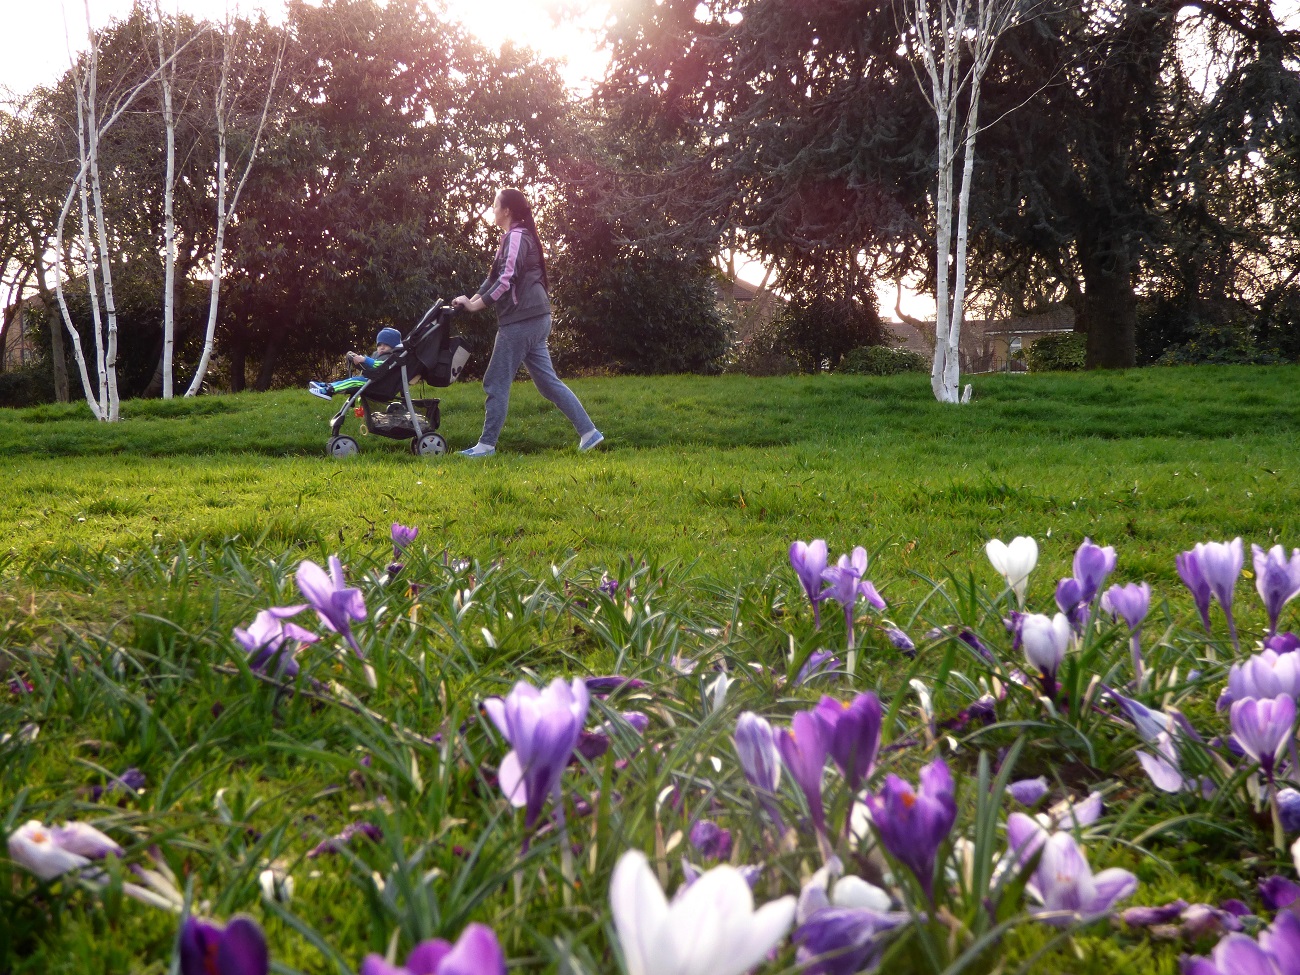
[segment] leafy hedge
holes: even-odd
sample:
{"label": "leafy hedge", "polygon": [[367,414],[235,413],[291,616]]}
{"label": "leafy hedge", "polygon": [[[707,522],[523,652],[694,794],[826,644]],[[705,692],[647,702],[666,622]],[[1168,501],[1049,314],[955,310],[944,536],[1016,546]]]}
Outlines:
{"label": "leafy hedge", "polygon": [[931,367],[925,357],[919,353],[909,349],[880,346],[866,346],[854,349],[844,355],[840,363],[837,371],[843,373],[882,376],[913,372],[929,372]]}
{"label": "leafy hedge", "polygon": [[1048,335],[1036,340],[1024,350],[1024,357],[1030,372],[1078,371],[1084,369],[1086,350],[1086,334],[1081,332],[1070,332],[1054,335]]}

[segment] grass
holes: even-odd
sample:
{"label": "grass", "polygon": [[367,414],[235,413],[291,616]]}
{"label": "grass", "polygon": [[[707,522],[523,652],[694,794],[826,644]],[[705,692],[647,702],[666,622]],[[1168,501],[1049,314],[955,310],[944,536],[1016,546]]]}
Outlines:
{"label": "grass", "polygon": [[[706,815],[734,830],[737,862],[765,863],[758,901],[789,893],[820,863],[810,836],[772,850],[727,738],[740,711],[755,710],[779,725],[822,693],[850,694],[847,676],[796,689],[788,679],[818,646],[844,654],[844,624],[833,611],[817,633],[784,556],[790,539],[828,537],[833,554],[864,543],[891,619],[922,644],[915,661],[899,655],[863,613],[863,668],[851,684],[878,690],[887,706],[886,741],[920,743],[885,754],[883,769],[905,775],[942,753],[959,773],[963,834],[982,836],[976,766],[1021,742],[1014,777],[1047,775],[1054,797],[1106,791],[1109,814],[1085,832],[1091,866],[1132,869],[1142,883],[1132,904],[1239,897],[1256,906],[1255,880],[1290,866],[1271,850],[1271,824],[1207,750],[1186,754],[1189,771],[1217,776],[1212,800],[1151,791],[1133,755],[1142,742],[1104,707],[1047,712],[1033,691],[1005,681],[1019,661],[1000,622],[1009,607],[981,551],[987,538],[1034,534],[1042,549],[1029,607],[1041,612],[1084,535],[1118,548],[1118,581],[1148,579],[1156,591],[1146,639],[1151,705],[1179,706],[1208,737],[1227,732],[1213,704],[1234,654],[1219,633],[1207,640],[1173,571],[1173,555],[1201,539],[1300,540],[1296,466],[1300,398],[1291,369],[1222,368],[980,379],[970,408],[934,405],[923,378],[595,379],[572,384],[609,439],[606,451],[578,456],[563,418],[522,385],[495,459],[413,458],[401,444],[368,438],[350,462],[324,458],[326,405],[299,392],[125,405],[126,423],[100,427],[76,406],[0,412],[6,475],[0,485],[0,675],[30,681],[33,694],[0,694],[0,733],[38,724],[40,735],[0,744],[0,827],[83,818],[114,834],[135,864],[156,846],[204,915],[251,912],[266,926],[280,971],[353,971],[364,953],[437,935],[454,938],[470,919],[491,924],[520,971],[617,972],[606,898],[612,864],[629,847],[647,851],[675,887],[691,822]],[[476,717],[476,704],[517,680],[619,672],[647,679],[649,689],[593,703],[590,725],[621,709],[650,715],[645,745],[628,733],[565,779],[593,814],[571,810],[579,886],[566,892],[553,832],[519,855],[524,830],[491,781],[505,747]],[[0,973],[167,972],[176,928],[168,914],[65,881],[44,886],[0,859]],[[294,567],[339,552],[371,611],[357,630],[378,686],[328,639],[304,652],[297,685],[277,688],[251,675],[229,633],[264,606],[295,601]],[[1068,935],[1025,921],[966,970],[1174,973],[1179,953],[1210,948],[1214,937],[1168,942],[1098,924]],[[1126,681],[1127,636],[1108,626],[1091,635],[1061,673],[1073,700],[1083,700],[1092,674],[1117,687]],[[966,708],[997,677],[1009,690],[994,725],[957,730],[928,747],[912,680],[927,687],[939,720]],[[444,431],[455,447],[473,443],[482,411],[478,386],[446,390]],[[309,860],[311,846],[357,818],[381,825],[384,841]],[[888,971],[937,971],[924,931],[894,942]],[[144,794],[93,800],[86,790],[133,765],[148,776]],[[396,582],[386,577],[390,521],[422,528]],[[963,624],[980,633],[999,661],[993,666],[947,634],[922,639],[929,627]],[[295,878],[288,905],[263,901],[257,875],[269,867]],[[598,593],[602,572],[635,586],[635,600]],[[1237,617],[1247,641],[1262,634],[1262,615],[1252,606]],[[830,816],[843,816],[849,799],[828,775]],[[735,679],[719,709],[711,685],[719,667]],[[858,860],[842,847],[852,869],[879,877],[880,856]],[[802,801],[787,779],[780,802],[791,816]],[[790,947],[763,972],[794,971]]]}

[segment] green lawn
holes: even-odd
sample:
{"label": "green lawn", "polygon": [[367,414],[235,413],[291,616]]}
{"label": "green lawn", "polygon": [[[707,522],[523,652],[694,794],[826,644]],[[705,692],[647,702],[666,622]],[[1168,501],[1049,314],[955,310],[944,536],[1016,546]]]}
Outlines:
{"label": "green lawn", "polygon": [[[751,709],[781,726],[820,695],[877,689],[887,709],[880,769],[913,778],[919,765],[943,755],[959,778],[959,825],[979,861],[1000,838],[999,809],[974,785],[982,755],[995,766],[1020,742],[1013,778],[1045,775],[1054,800],[1104,791],[1107,815],[1083,832],[1092,868],[1125,867],[1141,882],[1129,905],[1239,898],[1259,910],[1258,878],[1295,869],[1272,845],[1271,820],[1214,745],[1184,750],[1185,772],[1215,779],[1212,797],[1154,792],[1133,755],[1143,743],[1097,694],[1129,680],[1128,632],[1108,624],[1090,632],[1063,666],[1056,708],[1009,676],[1024,664],[1001,623],[1011,602],[982,552],[988,538],[1035,535],[1042,550],[1027,609],[1055,613],[1052,592],[1085,535],[1119,552],[1114,581],[1150,581],[1153,605],[1144,630],[1148,705],[1182,709],[1207,738],[1228,733],[1213,705],[1235,655],[1218,614],[1208,640],[1174,571],[1174,555],[1198,541],[1243,536],[1248,543],[1300,545],[1300,395],[1294,369],[1200,368],[1105,374],[977,377],[975,402],[962,408],[934,404],[925,377],[619,378],[572,383],[608,439],[606,450],[579,456],[564,418],[520,384],[497,458],[413,458],[403,444],[369,438],[348,462],[324,457],[328,405],[300,392],[125,404],[123,424],[97,426],[81,406],[0,412],[0,689],[0,802],[0,833],[31,819],[92,821],[125,846],[127,864],[144,863],[156,847],[204,916],[254,915],[266,928],[279,972],[351,972],[365,952],[458,933],[471,919],[492,925],[516,971],[616,974],[607,899],[610,871],[623,850],[643,849],[675,888],[693,821],[708,816],[734,831],[736,863],[764,863],[757,901],[794,893],[821,861],[806,831],[771,846],[729,740],[738,714]],[[522,856],[523,818],[505,806],[491,777],[506,748],[476,717],[478,703],[516,681],[614,673],[646,679],[647,689],[593,702],[589,727],[624,709],[650,716],[645,741],[617,734],[610,752],[565,773],[576,874],[568,886],[555,832],[542,833]],[[168,973],[176,919],[122,897],[116,864],[107,890],[38,882],[0,856],[0,973]],[[969,971],[1174,974],[1180,954],[1213,948],[1215,934],[1169,940],[1103,922],[1062,934],[1019,913],[1005,935],[988,940],[982,894],[960,899],[955,871],[943,914],[891,941],[886,972],[936,972],[967,951]],[[356,633],[376,678],[330,634],[301,652],[302,675],[288,688],[257,680],[230,634],[263,607],[299,601],[292,575],[301,561],[338,553],[370,609]],[[818,647],[845,657],[845,620],[832,604],[818,632],[785,556],[791,539],[828,538],[832,556],[862,543],[888,611],[859,610],[860,672],[794,688],[790,678]],[[446,390],[443,431],[456,449],[474,442],[483,411],[479,386]],[[349,854],[307,858],[315,843],[357,819],[383,828],[381,844],[357,843]],[[148,778],[143,795],[94,798],[88,789],[133,766]],[[952,719],[989,688],[1006,690],[991,726],[961,725]],[[397,579],[386,576],[392,521],[421,528]],[[1236,587],[1244,649],[1264,633],[1250,578]],[[908,890],[876,851],[860,858],[835,840],[851,871]],[[262,900],[257,875],[268,868],[294,878],[287,905]],[[984,659],[932,627],[961,624],[979,633],[996,659]],[[921,645],[914,660],[892,649],[879,624],[888,618]],[[835,774],[826,775],[829,815],[842,820],[850,800]],[[793,822],[804,806],[787,775],[779,803]],[[930,737],[913,680],[926,688],[941,734]],[[636,589],[612,599],[597,591],[603,572]],[[789,944],[761,975],[796,971]],[[725,668],[734,681],[721,701],[712,681]],[[1281,625],[1300,631],[1300,611],[1291,603]],[[23,679],[33,693],[6,693],[3,681]]]}

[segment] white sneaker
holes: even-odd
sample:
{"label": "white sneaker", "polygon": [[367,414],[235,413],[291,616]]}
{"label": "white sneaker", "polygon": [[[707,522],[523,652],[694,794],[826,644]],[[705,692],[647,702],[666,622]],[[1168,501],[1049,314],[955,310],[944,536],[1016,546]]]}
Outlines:
{"label": "white sneaker", "polygon": [[480,442],[465,450],[459,451],[460,456],[476,458],[488,457],[494,455],[496,451],[495,446],[484,444]]}
{"label": "white sneaker", "polygon": [[332,398],[330,394],[326,389],[326,384],[317,382],[310,382],[308,391],[313,395],[317,397],[328,401]]}
{"label": "white sneaker", "polygon": [[603,434],[598,430],[593,429],[581,439],[577,449],[581,452],[586,452],[591,450],[603,442],[604,438]]}

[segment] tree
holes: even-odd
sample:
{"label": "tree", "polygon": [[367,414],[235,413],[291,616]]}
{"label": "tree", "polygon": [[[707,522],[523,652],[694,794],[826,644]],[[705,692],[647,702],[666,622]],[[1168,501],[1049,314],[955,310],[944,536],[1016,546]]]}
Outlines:
{"label": "tree", "polygon": [[[966,290],[969,215],[982,83],[999,38],[1019,21],[1023,0],[933,0],[908,0],[908,37],[926,70],[922,88],[937,120],[936,255],[936,344],[931,378],[933,393],[940,402],[958,402],[959,344]],[[956,204],[955,252],[953,239],[954,173],[959,151],[962,158],[962,178]],[[949,297],[949,267],[956,279],[953,291]],[[963,63],[963,51],[968,51],[970,61]],[[958,131],[965,130],[959,149]]]}

